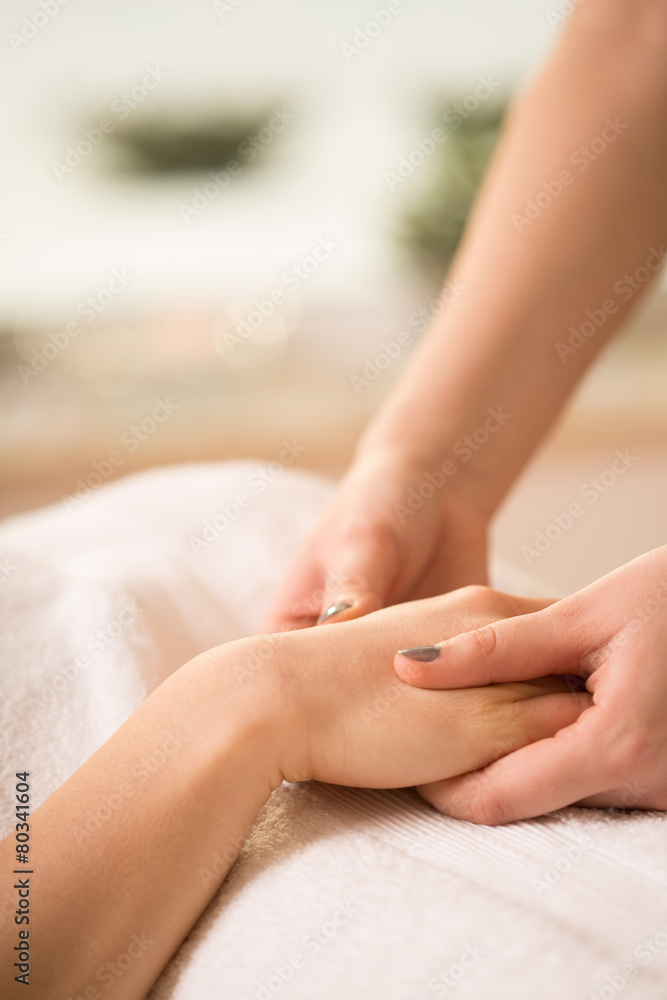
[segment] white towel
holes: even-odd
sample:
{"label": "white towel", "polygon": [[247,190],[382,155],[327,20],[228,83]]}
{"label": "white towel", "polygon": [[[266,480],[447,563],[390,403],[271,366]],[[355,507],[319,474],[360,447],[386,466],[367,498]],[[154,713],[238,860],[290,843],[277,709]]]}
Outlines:
{"label": "white towel", "polygon": [[[488,1000],[627,998],[664,998],[667,993],[667,829],[663,815],[571,809],[537,820],[492,830],[439,816],[412,793],[351,790],[313,783],[282,787],[265,808],[226,882],[151,992],[151,1000],[339,1000],[417,1000],[450,996]],[[29,769],[35,808],[108,738],[155,686],[192,655],[215,644],[254,632],[298,542],[313,524],[332,490],[328,481],[305,473],[283,471],[260,495],[254,475],[261,462],[177,467],[144,473],[98,489],[78,504],[66,503],[8,520],[0,529],[1,739],[0,821],[3,837],[12,827],[14,772]],[[0,890],[0,922],[11,917],[12,894]],[[240,508],[238,494],[250,495],[250,506]]]}

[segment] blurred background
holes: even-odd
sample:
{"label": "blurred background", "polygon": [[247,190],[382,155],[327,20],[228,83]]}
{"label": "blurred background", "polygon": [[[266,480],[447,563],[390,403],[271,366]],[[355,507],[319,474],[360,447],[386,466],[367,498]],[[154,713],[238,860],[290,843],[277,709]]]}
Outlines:
{"label": "blurred background", "polygon": [[[361,428],[396,381],[408,352],[381,368],[373,360],[405,330],[417,341],[460,235],[509,99],[530,77],[562,30],[558,0],[309,0],[99,0],[93,5],[77,0],[5,0],[0,14],[3,141],[0,199],[0,517],[57,501],[131,471],[160,464],[247,456],[275,460],[287,439],[298,443],[298,464],[336,476],[345,468]],[[664,540],[664,499],[667,482],[667,298],[658,290],[606,353],[503,508],[494,527],[498,554],[565,591],[577,587]],[[608,468],[620,447],[638,458],[549,551],[528,560],[524,547],[578,496],[582,485]],[[431,139],[443,127],[447,141]]]}

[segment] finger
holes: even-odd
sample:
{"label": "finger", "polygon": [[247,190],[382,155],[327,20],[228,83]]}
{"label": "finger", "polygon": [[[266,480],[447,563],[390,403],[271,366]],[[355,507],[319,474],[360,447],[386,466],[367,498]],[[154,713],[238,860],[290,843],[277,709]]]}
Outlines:
{"label": "finger", "polygon": [[543,610],[495,622],[437,644],[400,651],[395,657],[394,666],[400,679],[414,686],[429,688],[458,688],[529,679],[553,673],[576,675],[581,657],[597,638],[587,629],[585,642],[583,632],[568,621],[567,614],[563,612],[563,601]]}
{"label": "finger", "polygon": [[[626,804],[622,804],[623,792],[614,791],[610,791],[584,798],[575,804],[585,808],[631,808]],[[641,808],[641,806],[635,806],[635,808]]]}
{"label": "finger", "polygon": [[576,804],[588,808],[648,809],[664,810],[667,804],[664,792],[660,789],[652,789],[643,783],[636,781],[629,781],[621,788],[615,788],[609,791],[583,799]]}
{"label": "finger", "polygon": [[390,531],[385,531],[378,525],[364,525],[357,528],[347,528],[337,551],[335,566],[327,568],[313,550],[313,543],[308,541],[284,581],[281,591],[264,621],[264,628],[273,632],[302,628],[322,623],[339,622],[357,618],[383,607],[396,572],[398,561],[395,538]]}
{"label": "finger", "polygon": [[[528,745],[553,736],[560,730],[572,725],[586,709],[591,707],[592,698],[588,693],[576,694],[560,691],[556,694],[546,694],[541,692],[549,691],[549,685],[535,686],[523,683],[511,686],[521,690],[517,692],[518,696],[526,699],[513,705],[515,713],[509,725],[505,724],[493,739],[488,740],[486,761],[478,757],[479,766],[486,766]],[[486,740],[488,731],[488,722],[483,721],[481,738]],[[557,685],[561,684],[559,678],[550,678]]]}
{"label": "finger", "polygon": [[508,733],[502,757],[522,747],[552,737],[558,732],[574,724],[584,711],[590,708],[594,702],[589,692],[561,692],[552,694],[544,694],[529,698],[516,705],[516,728],[521,730],[521,742],[512,743],[512,734]]}
{"label": "finger", "polygon": [[309,627],[315,624],[320,613],[321,604],[325,594],[322,568],[311,558],[298,558],[280,587],[279,591],[262,623],[261,632],[266,633],[287,631]]}
{"label": "finger", "polygon": [[585,712],[575,724],[559,731],[553,737],[533,743],[498,760],[482,770],[420,787],[419,793],[440,811],[457,818],[492,826],[543,815],[602,792],[609,787],[609,781],[597,763],[600,747],[593,728],[584,726],[588,716]]}
{"label": "finger", "polygon": [[317,624],[337,623],[360,617],[384,607],[398,568],[398,554],[394,535],[389,531],[385,532],[377,525],[347,531],[342,542],[334,565],[330,567],[326,576],[325,591]]}

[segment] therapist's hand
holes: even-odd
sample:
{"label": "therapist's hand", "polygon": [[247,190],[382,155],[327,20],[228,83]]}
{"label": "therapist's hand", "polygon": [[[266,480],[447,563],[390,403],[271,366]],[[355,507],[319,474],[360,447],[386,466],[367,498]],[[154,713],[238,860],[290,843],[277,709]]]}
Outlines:
{"label": "therapist's hand", "polygon": [[587,806],[667,810],[667,545],[642,556],[568,598],[537,612],[501,621],[461,635],[410,656],[435,657],[431,662],[420,662],[398,653],[394,667],[402,680],[424,688],[453,688],[524,680],[550,674],[579,675],[593,696],[593,704],[572,724],[551,737],[515,751],[479,771],[419,788],[424,798],[445,813],[475,822],[494,825],[539,815],[575,803]]}
{"label": "therapist's hand", "polygon": [[353,465],[343,479],[320,522],[300,550],[262,627],[268,633],[312,626],[324,617],[325,622],[336,623],[357,618],[391,604],[435,596],[467,585],[487,583],[487,518],[475,500],[463,470],[450,479],[438,471],[438,461],[420,461],[393,453],[375,454]]}

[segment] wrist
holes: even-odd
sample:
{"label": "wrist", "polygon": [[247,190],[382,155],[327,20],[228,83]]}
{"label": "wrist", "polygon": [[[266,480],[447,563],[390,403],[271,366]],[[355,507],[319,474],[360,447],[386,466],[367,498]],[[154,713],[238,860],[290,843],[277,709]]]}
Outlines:
{"label": "wrist", "polygon": [[[348,475],[387,475],[401,484],[407,494],[411,489],[423,496],[423,488],[428,490],[430,500],[443,508],[460,507],[468,511],[481,523],[487,526],[502,494],[470,458],[475,453],[466,443],[465,435],[458,438],[453,437],[449,440],[443,439],[429,447],[394,444],[381,439],[363,441],[355,454]],[[435,493],[431,492],[432,484],[436,485]]]}
{"label": "wrist", "polygon": [[381,414],[363,432],[357,443],[352,460],[352,467],[380,464],[392,464],[396,469],[420,470],[442,460],[441,456],[445,449],[445,442],[433,427],[433,434],[412,436],[408,433],[402,433],[397,430],[395,420]]}
{"label": "wrist", "polygon": [[[239,810],[251,825],[259,811],[282,780],[278,764],[278,706],[270,661],[259,670],[260,660],[245,647],[254,640],[240,640],[212,648],[186,664],[162,686],[172,702],[180,704],[181,732],[192,750],[192,776],[205,790],[210,802],[217,801],[218,774],[230,777],[237,790],[234,795]],[[170,692],[166,690],[173,682],[179,690]]]}
{"label": "wrist", "polygon": [[251,636],[226,644],[209,651],[199,658],[215,678],[215,693],[207,699],[218,707],[212,719],[216,745],[224,748],[231,742],[253,761],[253,785],[269,790],[267,796],[285,780],[294,781],[305,780],[308,769],[304,719],[303,692],[298,671],[291,670],[290,641],[298,632]]}

